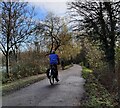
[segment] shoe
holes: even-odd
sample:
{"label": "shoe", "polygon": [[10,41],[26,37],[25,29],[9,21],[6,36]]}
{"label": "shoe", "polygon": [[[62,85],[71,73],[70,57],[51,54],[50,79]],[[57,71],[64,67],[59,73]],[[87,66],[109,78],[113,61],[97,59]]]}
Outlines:
{"label": "shoe", "polygon": [[60,79],[56,79],[57,83],[59,80]]}

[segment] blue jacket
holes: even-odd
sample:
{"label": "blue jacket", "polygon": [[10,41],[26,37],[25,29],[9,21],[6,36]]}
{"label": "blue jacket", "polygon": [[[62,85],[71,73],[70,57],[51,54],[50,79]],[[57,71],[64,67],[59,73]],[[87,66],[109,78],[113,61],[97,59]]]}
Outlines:
{"label": "blue jacket", "polygon": [[50,64],[58,64],[59,60],[59,58],[57,54],[50,54],[49,56]]}

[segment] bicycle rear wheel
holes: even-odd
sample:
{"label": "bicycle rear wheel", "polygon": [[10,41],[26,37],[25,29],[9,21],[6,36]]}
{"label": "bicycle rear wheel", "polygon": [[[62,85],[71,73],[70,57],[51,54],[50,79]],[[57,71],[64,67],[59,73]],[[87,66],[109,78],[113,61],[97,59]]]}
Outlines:
{"label": "bicycle rear wheel", "polygon": [[55,84],[54,83],[54,76],[52,74],[49,79],[51,85]]}

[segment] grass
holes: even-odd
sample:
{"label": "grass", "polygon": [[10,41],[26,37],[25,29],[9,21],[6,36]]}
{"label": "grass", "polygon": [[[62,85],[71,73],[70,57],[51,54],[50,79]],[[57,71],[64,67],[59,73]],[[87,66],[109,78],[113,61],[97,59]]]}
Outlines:
{"label": "grass", "polygon": [[82,67],[82,74],[83,78],[87,79],[87,77],[91,74],[92,74],[93,71],[92,70],[85,67]]}
{"label": "grass", "polygon": [[73,64],[72,64],[65,66],[64,69],[67,69],[73,66]]}
{"label": "grass", "polygon": [[47,76],[44,74],[39,74],[41,75],[37,75],[29,77],[28,77],[21,79],[17,80],[17,81],[2,85],[0,88],[1,89],[2,87],[2,94],[5,95],[13,91],[17,90],[21,88],[29,85],[41,80],[45,78]]}
{"label": "grass", "polygon": [[113,98],[109,93],[104,87],[104,86],[100,84],[98,80],[97,80],[93,74],[93,71],[84,67],[83,66],[82,75],[86,81],[85,85],[84,85],[86,92],[84,97],[83,98],[81,102],[82,106],[86,107],[99,108],[108,107],[112,107],[116,106],[116,104],[113,99]]}

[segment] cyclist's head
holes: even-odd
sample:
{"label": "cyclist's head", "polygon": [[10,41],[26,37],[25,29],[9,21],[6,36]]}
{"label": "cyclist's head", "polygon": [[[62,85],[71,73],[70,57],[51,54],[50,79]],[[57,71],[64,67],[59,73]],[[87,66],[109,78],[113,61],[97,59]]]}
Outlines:
{"label": "cyclist's head", "polygon": [[55,54],[55,51],[53,50],[52,49],[51,54]]}

